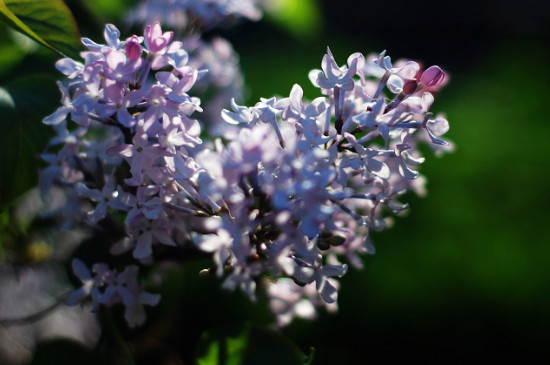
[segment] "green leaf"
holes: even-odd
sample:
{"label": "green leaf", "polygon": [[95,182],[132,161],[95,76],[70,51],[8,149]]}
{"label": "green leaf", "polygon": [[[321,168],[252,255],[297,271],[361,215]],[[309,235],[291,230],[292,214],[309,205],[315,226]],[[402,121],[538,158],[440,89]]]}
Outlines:
{"label": "green leaf", "polygon": [[39,75],[30,75],[21,78],[4,87],[0,87],[0,140],[0,202],[0,211],[2,211],[19,196],[37,184],[37,171],[39,164],[38,156],[46,145],[52,133],[50,128],[42,124],[42,119],[55,110],[54,105],[58,105],[59,93],[51,76]]}
{"label": "green leaf", "polygon": [[[0,40],[0,78],[5,75],[9,75],[12,70],[23,60],[26,54],[18,45],[14,43],[7,33],[12,30],[0,24],[0,31],[7,35]],[[34,46],[36,43],[29,40]],[[29,39],[23,36],[22,37],[28,40]]]}
{"label": "green leaf", "polygon": [[294,344],[280,333],[270,329],[248,324],[238,327],[226,327],[217,329],[203,334],[201,342],[199,345],[199,356],[196,361],[200,365],[222,364],[229,365],[257,364],[272,365],[280,364],[291,365],[302,365],[308,362],[309,358]]}
{"label": "green leaf", "polygon": [[0,20],[2,20],[15,29],[33,39],[48,48],[61,54],[61,55],[76,58],[81,47],[80,42],[80,35],[75,21],[70,11],[64,3],[60,0],[0,0]]}
{"label": "green leaf", "polygon": [[238,365],[243,363],[245,353],[248,340],[246,333],[244,333],[237,337],[221,336],[212,341],[209,346],[205,355],[198,360],[198,365],[206,365],[223,363],[225,361],[225,365]]}

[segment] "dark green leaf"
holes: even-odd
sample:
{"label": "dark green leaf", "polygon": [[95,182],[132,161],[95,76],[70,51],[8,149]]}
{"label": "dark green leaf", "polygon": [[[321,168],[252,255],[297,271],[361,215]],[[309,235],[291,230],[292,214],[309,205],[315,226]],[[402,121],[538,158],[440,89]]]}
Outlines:
{"label": "dark green leaf", "polygon": [[13,200],[37,184],[37,171],[39,163],[37,156],[44,148],[52,133],[50,128],[42,124],[42,118],[53,112],[58,103],[59,94],[53,78],[42,75],[30,75],[19,79],[10,84],[0,88],[0,144],[0,200],[0,211],[4,210]]}
{"label": "dark green leaf", "polygon": [[12,27],[35,40],[41,44],[65,56],[73,57],[77,57],[80,49],[80,35],[75,21],[70,11],[64,3],[60,0],[0,0],[0,19]]}
{"label": "dark green leaf", "polygon": [[196,362],[200,365],[220,364],[231,365],[263,364],[266,365],[275,364],[296,365],[302,365],[308,362],[308,357],[294,344],[280,333],[271,329],[250,325],[243,325],[245,326],[228,328],[227,326],[204,334],[199,349],[202,349]]}
{"label": "dark green leaf", "polygon": [[[25,58],[26,52],[22,51],[21,48],[16,45],[9,36],[4,36],[0,41],[0,77],[7,75]],[[0,32],[8,33],[6,32],[10,31],[2,25],[0,28]]]}

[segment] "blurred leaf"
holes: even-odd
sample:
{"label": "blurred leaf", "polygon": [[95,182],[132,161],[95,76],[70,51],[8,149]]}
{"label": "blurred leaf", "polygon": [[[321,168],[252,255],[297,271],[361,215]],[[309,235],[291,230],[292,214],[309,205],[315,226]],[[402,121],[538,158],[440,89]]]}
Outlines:
{"label": "blurred leaf", "polygon": [[41,123],[42,118],[55,110],[59,93],[52,77],[45,75],[30,75],[21,78],[0,89],[0,127],[2,131],[0,138],[0,167],[0,211],[4,210],[10,203],[37,183],[38,155],[45,146],[52,133],[50,129]]}
{"label": "blurred leaf", "polygon": [[100,15],[109,19],[117,18],[121,18],[127,13],[129,9],[136,6],[136,2],[133,0],[120,0],[116,1],[108,0],[86,0],[85,3],[87,3],[91,11],[95,12],[98,16]]}
{"label": "blurred leaf", "polygon": [[12,69],[16,67],[16,65],[22,61],[25,56],[25,52],[22,52],[18,45],[13,42],[10,38],[7,33],[9,28],[5,27],[0,22],[0,32],[7,35],[0,40],[0,77],[5,74],[7,74],[12,71]]}
{"label": "blurred leaf", "polygon": [[59,53],[53,52],[48,48],[44,47],[31,38],[3,23],[0,15],[0,32],[6,36],[0,37],[0,86],[7,84],[15,80],[24,74],[32,73],[37,74],[45,73],[50,74],[57,72],[53,63],[59,59]]}
{"label": "blurred leaf", "polygon": [[310,353],[307,359],[306,358],[307,363],[306,361],[305,365],[313,365],[313,361],[315,356],[315,348],[313,347],[310,348]]}
{"label": "blurred leaf", "polygon": [[0,18],[10,26],[35,40],[46,47],[63,55],[63,56],[74,57],[78,56],[80,45],[80,35],[75,21],[70,11],[61,0],[0,0]]}
{"label": "blurred leaf", "polygon": [[322,17],[316,1],[312,0],[280,0],[278,1],[271,1],[266,4],[268,16],[279,26],[288,31],[298,38],[308,38],[316,34],[321,28]]}
{"label": "blurred leaf", "polygon": [[[137,6],[137,0],[119,0],[115,1],[111,0],[64,0],[66,4],[72,12],[81,33],[92,39],[102,39],[105,26],[108,23],[120,25],[125,24],[124,33],[132,33],[129,27],[130,25],[127,21],[127,14],[130,9]],[[141,33],[143,30],[141,24],[138,29]]]}
{"label": "blurred leaf", "polygon": [[249,345],[247,349],[247,354],[244,364],[256,364],[259,362],[263,364],[286,364],[290,365],[294,364],[298,364],[302,365],[308,361],[307,356],[291,341],[281,333],[271,329],[256,327],[251,327],[249,333]]}
{"label": "blurred leaf", "polygon": [[206,355],[198,359],[198,364],[203,365],[216,364],[225,362],[228,365],[238,365],[243,363],[243,362],[248,340],[246,332],[236,337],[224,336],[217,337],[216,339],[211,342],[207,350]]}
{"label": "blurred leaf", "polygon": [[232,365],[255,364],[273,365],[277,364],[294,365],[303,365],[309,361],[307,356],[294,344],[280,333],[270,329],[258,327],[250,325],[246,325],[240,328],[233,327],[231,328],[226,327],[203,334],[202,343],[198,346],[202,350],[202,355],[197,358],[197,364],[202,365],[221,364]]}

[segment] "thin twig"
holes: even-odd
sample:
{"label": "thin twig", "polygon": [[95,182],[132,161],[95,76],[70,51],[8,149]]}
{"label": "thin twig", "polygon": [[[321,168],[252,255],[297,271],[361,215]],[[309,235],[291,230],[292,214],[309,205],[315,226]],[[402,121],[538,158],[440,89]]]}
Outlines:
{"label": "thin twig", "polygon": [[53,304],[48,307],[37,312],[33,314],[23,317],[19,318],[7,319],[0,319],[0,326],[5,327],[23,325],[29,324],[37,321],[45,317],[49,314],[56,308],[65,301],[67,293],[62,294],[64,295],[59,296]]}

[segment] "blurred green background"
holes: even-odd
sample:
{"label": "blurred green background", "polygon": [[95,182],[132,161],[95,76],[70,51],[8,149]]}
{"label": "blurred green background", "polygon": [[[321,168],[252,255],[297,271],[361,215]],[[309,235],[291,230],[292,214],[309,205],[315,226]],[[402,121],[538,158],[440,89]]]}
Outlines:
{"label": "blurred green background", "polygon": [[[308,98],[319,96],[306,77],[310,69],[318,68],[328,45],[340,65],[352,52],[377,53],[386,48],[392,59],[407,58],[443,67],[450,75],[450,82],[437,97],[431,111],[445,112],[451,127],[446,137],[454,142],[457,150],[438,159],[425,149],[427,160],[420,170],[428,179],[428,197],[422,198],[410,195],[403,199],[412,205],[406,217],[397,217],[393,228],[371,236],[377,253],[365,258],[363,271],[351,269],[341,281],[338,314],[322,313],[316,322],[296,321],[282,332],[305,353],[315,347],[314,364],[340,364],[409,362],[450,363],[512,361],[516,362],[547,363],[550,326],[550,253],[548,219],[550,177],[548,151],[550,123],[547,113],[550,77],[550,6],[544,1],[483,1],[439,2],[434,0],[381,2],[344,0],[289,0],[260,23],[247,23],[219,32],[231,40],[240,57],[249,91],[248,104],[253,105],[260,97],[287,96],[294,82],[301,84]],[[240,320],[269,321],[265,303],[252,305],[238,293],[226,293],[216,289],[217,283],[207,286],[174,278],[160,308],[152,313],[152,321],[166,311],[171,294],[177,300],[168,313],[181,312],[174,323],[147,324],[142,333],[129,331],[124,334],[132,341],[163,334],[164,346],[141,356],[141,364],[162,355],[190,350],[180,344],[187,339],[186,330],[193,331]],[[95,11],[96,22],[117,20],[121,10],[114,2],[68,1],[81,25],[81,33],[100,39],[96,25],[87,15],[86,7]]]}

